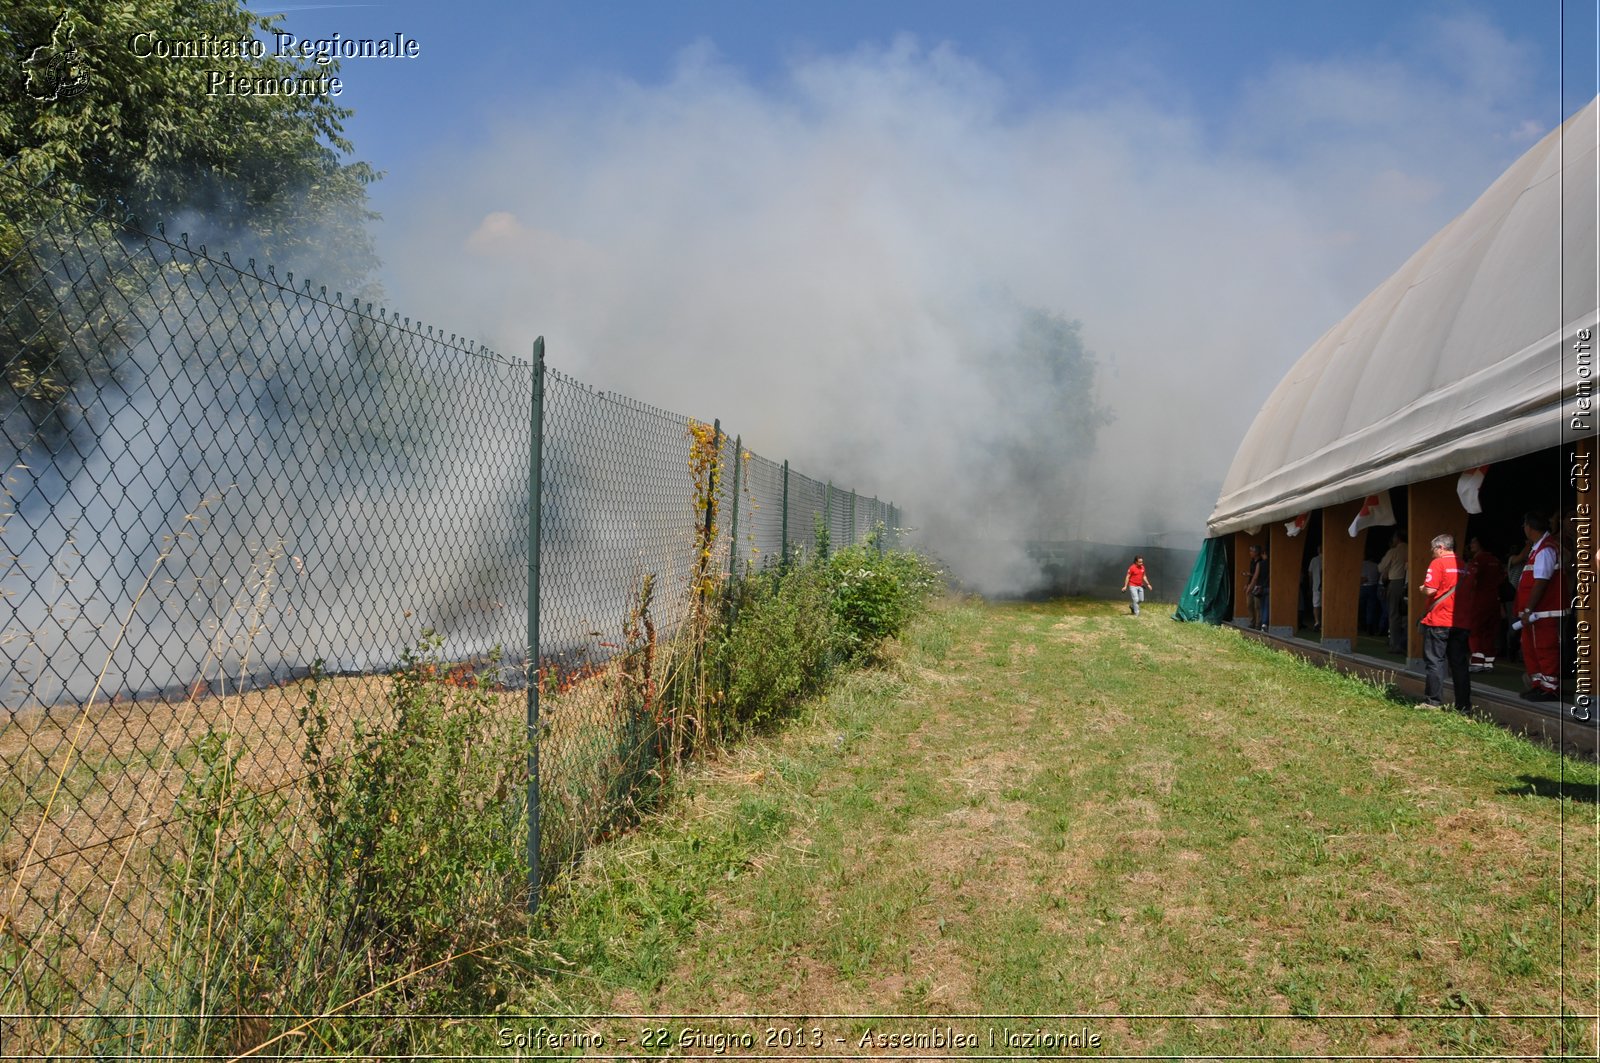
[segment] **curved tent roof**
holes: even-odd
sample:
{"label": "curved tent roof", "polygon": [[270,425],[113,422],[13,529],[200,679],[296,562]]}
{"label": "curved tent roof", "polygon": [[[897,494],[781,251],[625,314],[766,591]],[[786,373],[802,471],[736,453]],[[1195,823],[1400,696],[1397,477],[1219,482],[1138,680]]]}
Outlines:
{"label": "curved tent roof", "polygon": [[1388,488],[1460,471],[1556,445],[1574,434],[1561,406],[1576,394],[1578,361],[1564,346],[1579,328],[1596,325],[1596,133],[1599,97],[1519,158],[1471,207],[1444,228],[1302,356],[1266,401],[1240,446],[1208,523],[1211,536],[1251,528]]}

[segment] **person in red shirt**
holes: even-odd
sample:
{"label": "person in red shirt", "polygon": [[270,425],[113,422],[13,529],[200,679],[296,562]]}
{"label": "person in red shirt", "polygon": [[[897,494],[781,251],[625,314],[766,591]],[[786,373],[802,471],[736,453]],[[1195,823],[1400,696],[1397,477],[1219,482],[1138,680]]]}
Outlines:
{"label": "person in red shirt", "polygon": [[[1468,568],[1472,607],[1466,623],[1470,630],[1471,672],[1487,672],[1493,670],[1505,622],[1502,588],[1507,586],[1505,569],[1497,556],[1486,548],[1479,536],[1469,539],[1470,562]],[[1465,615],[1458,604],[1457,616]]]}
{"label": "person in red shirt", "polygon": [[1442,533],[1431,540],[1433,557],[1420,589],[1428,608],[1421,621],[1426,680],[1424,707],[1437,708],[1442,700],[1444,671],[1448,662],[1454,691],[1454,703],[1457,711],[1468,712],[1471,706],[1468,620],[1472,607],[1465,599],[1464,567],[1455,553],[1455,543],[1452,535]]}
{"label": "person in red shirt", "polygon": [[1131,601],[1130,606],[1132,615],[1140,616],[1140,605],[1144,599],[1146,589],[1154,590],[1147,576],[1142,556],[1136,556],[1133,562],[1128,568],[1122,590],[1130,593]]}
{"label": "person in red shirt", "polygon": [[1561,628],[1565,609],[1560,545],[1551,533],[1549,521],[1540,513],[1530,512],[1524,516],[1523,529],[1530,546],[1527,562],[1522,570],[1514,603],[1516,625],[1520,631],[1524,665],[1530,687],[1522,696],[1532,701],[1553,701],[1559,698]]}

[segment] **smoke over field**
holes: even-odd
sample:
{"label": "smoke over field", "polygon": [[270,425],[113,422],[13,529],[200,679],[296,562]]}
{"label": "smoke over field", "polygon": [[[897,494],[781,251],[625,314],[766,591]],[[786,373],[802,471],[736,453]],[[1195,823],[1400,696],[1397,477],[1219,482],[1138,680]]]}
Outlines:
{"label": "smoke over field", "polygon": [[8,706],[185,689],[223,689],[251,678],[301,673],[316,659],[335,672],[387,666],[429,626],[456,656],[483,655],[496,645],[519,654],[525,644],[529,368],[345,302],[295,288],[177,243],[117,236],[92,220],[65,229],[48,221],[54,201],[38,197],[39,217],[23,253],[6,265],[0,321],[11,348],[50,346],[67,388],[13,394],[4,412],[5,495],[0,496],[0,542],[7,560],[0,624],[9,678],[2,698]]}
{"label": "smoke over field", "polygon": [[[1042,93],[1024,74],[983,64],[953,46],[907,37],[833,54],[797,53],[776,73],[758,79],[702,43],[656,83],[598,74],[507,107],[495,100],[483,141],[441,151],[436,165],[393,176],[380,190],[389,224],[381,236],[392,290],[431,317],[471,320],[497,348],[516,353],[542,332],[555,364],[593,381],[702,418],[739,419],[752,446],[893,497],[938,548],[989,590],[1023,589],[1031,574],[1001,544],[1037,538],[1195,545],[1235,447],[1260,403],[1296,357],[1547,127],[1515,103],[1532,77],[1528,52],[1489,23],[1465,14],[1430,21],[1402,47],[1261,67],[1229,101],[1200,111],[1173,73],[1129,61],[1065,75],[1069,88]],[[1037,320],[1069,329],[1080,371],[1068,381],[1016,352]],[[955,541],[978,529],[990,548],[956,557]],[[1089,408],[1108,412],[1090,435],[1078,431]]]}

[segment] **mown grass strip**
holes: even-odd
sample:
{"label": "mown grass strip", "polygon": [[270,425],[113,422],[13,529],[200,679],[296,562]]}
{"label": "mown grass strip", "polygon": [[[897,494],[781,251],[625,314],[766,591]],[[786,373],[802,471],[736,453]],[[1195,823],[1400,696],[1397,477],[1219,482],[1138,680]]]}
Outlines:
{"label": "mown grass strip", "polygon": [[[893,667],[852,676],[787,729],[713,761],[681,784],[668,810],[636,834],[595,851],[552,911],[552,934],[534,960],[551,974],[523,986],[510,1005],[530,1013],[1095,1014],[1099,1019],[999,1026],[1002,1050],[1051,1051],[1005,1037],[1025,1028],[1063,1035],[1092,1028],[1100,1052],[1193,1055],[1347,1054],[1401,1056],[1592,1051],[1592,1022],[1533,1017],[1592,1011],[1595,994],[1595,771],[1483,723],[1422,710],[1378,687],[1283,656],[1222,629],[1173,624],[1154,608],[1138,619],[1106,603],[991,606],[949,602],[910,632]],[[854,1050],[915,1020],[826,1020],[827,1051]],[[595,1026],[640,1050],[627,1022]],[[981,1038],[998,1027],[962,1019]]]}

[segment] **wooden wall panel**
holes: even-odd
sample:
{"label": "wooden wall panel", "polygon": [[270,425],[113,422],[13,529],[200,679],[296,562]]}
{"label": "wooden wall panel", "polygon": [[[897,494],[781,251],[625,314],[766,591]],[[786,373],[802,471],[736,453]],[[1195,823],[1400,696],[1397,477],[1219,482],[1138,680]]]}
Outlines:
{"label": "wooden wall panel", "polygon": [[1262,547],[1267,546],[1267,537],[1263,532],[1253,536],[1245,531],[1235,532],[1234,551],[1234,620],[1247,624],[1249,617],[1249,605],[1244,590],[1248,579],[1249,559],[1249,546],[1253,544]]}
{"label": "wooden wall panel", "polygon": [[1359,618],[1360,573],[1368,530],[1362,528],[1353,539],[1347,532],[1363,505],[1364,499],[1357,499],[1323,509],[1323,617],[1322,642],[1325,648],[1338,652],[1352,653],[1358,631]]}
{"label": "wooden wall panel", "polygon": [[1297,628],[1302,567],[1306,536],[1304,531],[1292,537],[1287,534],[1284,521],[1274,521],[1270,527],[1270,543],[1269,556],[1271,573],[1270,582],[1269,633],[1291,638]]}

